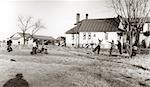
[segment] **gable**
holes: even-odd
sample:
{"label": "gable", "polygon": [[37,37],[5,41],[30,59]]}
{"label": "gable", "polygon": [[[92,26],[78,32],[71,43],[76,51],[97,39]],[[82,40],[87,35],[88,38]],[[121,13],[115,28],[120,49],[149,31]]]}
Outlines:
{"label": "gable", "polygon": [[81,25],[82,24],[79,24],[77,25],[71,29],[66,32],[66,34],[78,34],[79,33],[79,29]]}
{"label": "gable", "polygon": [[15,40],[20,40],[18,39],[23,38],[18,34],[20,33],[16,33],[10,37],[10,39]]}

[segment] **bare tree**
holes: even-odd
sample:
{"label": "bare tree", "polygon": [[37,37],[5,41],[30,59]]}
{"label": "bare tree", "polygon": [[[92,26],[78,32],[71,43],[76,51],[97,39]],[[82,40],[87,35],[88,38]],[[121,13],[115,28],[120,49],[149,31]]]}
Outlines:
{"label": "bare tree", "polygon": [[27,30],[28,30],[34,26],[34,24],[32,24],[32,17],[26,17],[18,16],[18,27],[21,29],[23,37],[23,42],[25,46],[26,38],[26,34]]}
{"label": "bare tree", "polygon": [[[121,16],[122,24],[124,26],[123,28],[125,32],[124,31],[124,35],[128,36],[127,37],[126,43],[127,45],[127,50],[129,54],[130,58],[132,55],[132,46],[136,44],[137,45],[139,45],[139,41],[140,33],[141,32],[146,21],[149,13],[150,12],[150,8],[148,6],[149,0],[112,0],[113,7],[116,13],[116,14]],[[135,40],[133,39],[134,37],[135,39]]]}
{"label": "bare tree", "polygon": [[39,21],[35,22],[34,26],[31,33],[32,36],[36,33],[41,29],[45,29],[47,27],[43,26],[43,23],[42,25],[41,20],[37,20]]}
{"label": "bare tree", "polygon": [[18,26],[20,29],[21,29],[23,37],[23,40],[24,46],[26,41],[29,37],[25,37],[27,36],[27,32],[30,28],[32,30],[31,35],[32,36],[42,28],[44,28],[46,27],[42,25],[40,20],[36,21],[38,22],[33,22],[32,18],[33,19],[32,17],[25,17],[19,16],[18,19],[18,23],[19,21]]}

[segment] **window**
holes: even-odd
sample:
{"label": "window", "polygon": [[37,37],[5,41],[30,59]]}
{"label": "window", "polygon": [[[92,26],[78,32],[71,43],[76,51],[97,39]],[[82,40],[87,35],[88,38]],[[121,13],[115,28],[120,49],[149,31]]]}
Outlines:
{"label": "window", "polygon": [[91,39],[91,33],[88,33],[88,39]]}
{"label": "window", "polygon": [[96,34],[94,34],[93,37],[96,37]]}
{"label": "window", "polygon": [[83,40],[87,39],[86,38],[86,33],[83,33]]}
{"label": "window", "polygon": [[105,40],[108,40],[108,33],[105,33]]}
{"label": "window", "polygon": [[74,40],[74,34],[72,34],[72,40]]}

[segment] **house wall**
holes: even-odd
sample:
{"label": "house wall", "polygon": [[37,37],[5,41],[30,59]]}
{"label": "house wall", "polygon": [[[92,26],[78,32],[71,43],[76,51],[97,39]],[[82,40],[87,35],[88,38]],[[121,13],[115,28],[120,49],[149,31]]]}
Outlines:
{"label": "house wall", "polygon": [[[21,45],[25,42],[23,42],[23,38],[21,38],[17,40],[12,40],[13,44],[12,42],[13,45],[18,45],[19,40]],[[26,42],[26,44],[32,45],[33,40],[28,40],[30,41]]]}
{"label": "house wall", "polygon": [[[147,37],[142,34],[140,34],[140,42],[141,44],[142,40],[145,40],[147,47],[150,46],[150,36]],[[150,31],[150,23],[145,23],[143,27],[143,32]]]}
{"label": "house wall", "polygon": [[150,31],[150,23],[145,23],[143,28],[143,32],[148,31]]}
{"label": "house wall", "polygon": [[[89,48],[95,48],[96,47],[98,43],[98,39],[103,40],[102,43],[101,48],[110,48],[110,44],[109,41],[110,43],[113,39],[114,41],[117,45],[118,36],[116,32],[105,32],[107,33],[101,32],[80,32],[80,47],[85,47],[87,43],[89,46]],[[91,44],[94,44],[92,47]]]}
{"label": "house wall", "polygon": [[[73,35],[71,34],[67,34],[66,37],[66,45],[68,46],[72,46],[72,44],[76,44],[73,46],[77,47],[78,45],[78,40],[79,42],[79,46],[82,47],[87,47],[85,46],[89,45],[88,48],[95,48],[96,47],[98,43],[98,39],[103,40],[102,43],[101,48],[110,48],[110,44],[109,41],[110,43],[113,39],[116,45],[117,43],[118,37],[117,32],[105,32],[107,33],[101,32],[80,32],[79,35],[79,41],[78,39],[78,35],[76,35],[75,33],[74,38],[73,40]],[[91,45],[92,44],[94,45]]]}
{"label": "house wall", "polygon": [[77,47],[78,45],[78,35],[76,34],[66,34],[66,46],[70,46],[68,47],[73,46],[72,44],[74,44],[74,47]]}
{"label": "house wall", "polygon": [[18,45],[18,42],[20,42],[20,44],[23,44],[23,38],[22,38],[15,40],[16,39],[12,39],[12,44],[14,45]]}
{"label": "house wall", "polygon": [[[19,41],[21,46],[24,42],[23,42],[24,40],[22,39],[24,38],[20,36],[19,33],[17,33],[12,36],[14,37],[11,37],[12,43],[12,45],[18,45],[18,43]],[[32,44],[33,40],[28,40],[30,41],[26,42],[26,44]]]}
{"label": "house wall", "polygon": [[14,45],[18,45],[19,40],[21,45],[21,40],[20,39],[18,40],[12,40],[12,44]]}

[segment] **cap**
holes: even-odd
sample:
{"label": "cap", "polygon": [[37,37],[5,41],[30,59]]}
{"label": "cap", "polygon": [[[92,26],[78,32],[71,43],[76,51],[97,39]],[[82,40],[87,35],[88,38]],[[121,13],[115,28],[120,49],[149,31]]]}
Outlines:
{"label": "cap", "polygon": [[17,72],[16,77],[23,77],[23,74],[22,73],[18,73]]}

